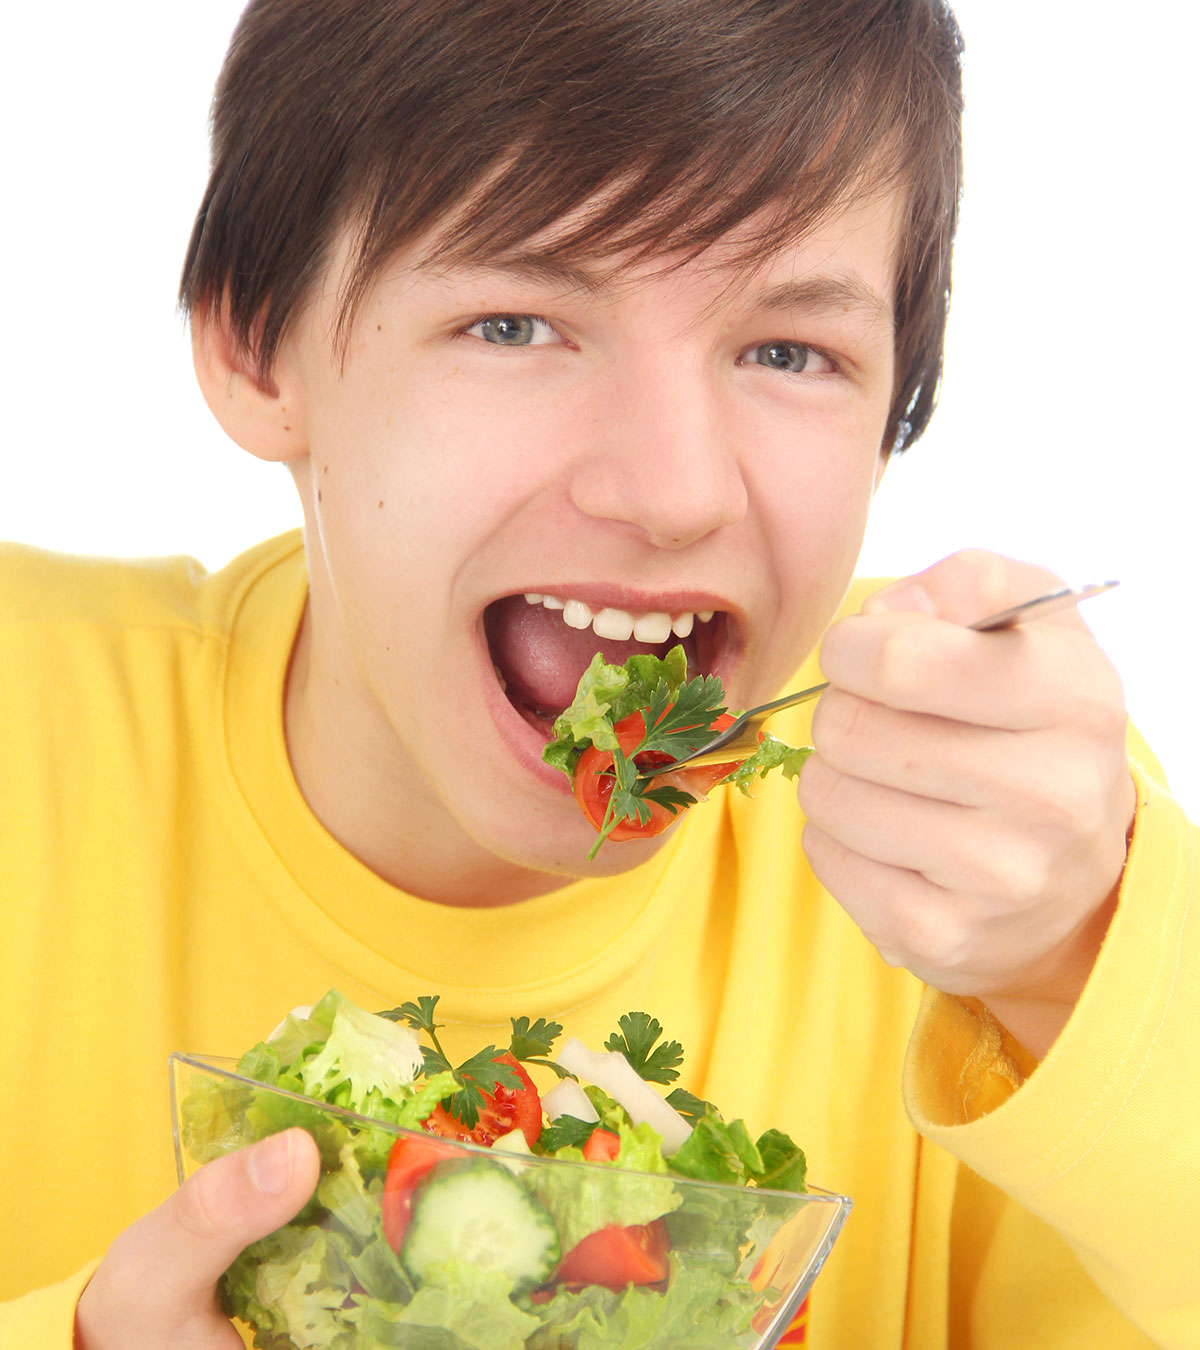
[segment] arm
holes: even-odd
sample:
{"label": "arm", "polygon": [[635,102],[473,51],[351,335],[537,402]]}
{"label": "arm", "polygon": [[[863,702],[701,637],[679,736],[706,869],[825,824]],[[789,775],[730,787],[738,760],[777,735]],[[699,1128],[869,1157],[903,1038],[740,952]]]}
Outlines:
{"label": "arm", "polygon": [[989,610],[1006,588],[1014,601],[1041,588],[1045,573],[970,554],[948,560],[916,579],[919,592],[895,587],[830,634],[823,660],[837,696],[814,719],[815,754],[801,777],[801,802],[812,812],[805,843],[817,874],[891,961],[907,965],[931,985],[912,1038],[905,1074],[906,1101],[917,1129],[1061,1233],[1098,1287],[1138,1327],[1164,1347],[1190,1345],[1200,1318],[1195,1197],[1200,1191],[1200,1134],[1194,1129],[1200,1048],[1195,1032],[1200,945],[1196,832],[1149,774],[1130,764],[1119,685],[1077,615],[995,635],[1004,645],[966,642],[940,616],[963,622]]}
{"label": "arm", "polygon": [[[1181,1350],[1197,1345],[1200,1309],[1196,1197],[1200,1194],[1200,1098],[1200,1037],[1196,1035],[1200,957],[1200,832],[1135,758],[1138,812],[1116,913],[1090,979],[1057,1042],[1019,1091],[1004,1091],[1002,1075],[990,1082],[979,1021],[957,1000],[930,992],[917,1022],[905,1070],[905,1102],[918,1129],[1060,1232],[1096,1285],[1156,1345]],[[965,1098],[958,1085],[969,1082],[981,1095]]]}

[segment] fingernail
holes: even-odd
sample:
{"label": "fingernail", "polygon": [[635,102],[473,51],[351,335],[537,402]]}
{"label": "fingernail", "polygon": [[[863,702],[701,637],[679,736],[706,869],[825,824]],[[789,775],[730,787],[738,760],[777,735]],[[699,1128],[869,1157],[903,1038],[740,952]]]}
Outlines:
{"label": "fingernail", "polygon": [[289,1133],[284,1132],[274,1135],[254,1146],[250,1152],[248,1160],[248,1169],[252,1182],[261,1193],[268,1195],[277,1195],[283,1193],[290,1183],[292,1172],[292,1141]]}
{"label": "fingernail", "polygon": [[933,615],[937,611],[933,600],[922,584],[917,582],[906,580],[894,584],[870,596],[864,605],[864,612],[869,613],[884,611],[915,611]]}

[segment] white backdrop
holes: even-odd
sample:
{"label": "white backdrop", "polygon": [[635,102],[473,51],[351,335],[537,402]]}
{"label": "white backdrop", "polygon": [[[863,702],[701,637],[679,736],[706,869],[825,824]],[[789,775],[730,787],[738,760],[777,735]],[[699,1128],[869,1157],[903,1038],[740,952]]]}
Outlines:
{"label": "white backdrop", "polygon": [[[917,570],[956,548],[976,544],[1046,563],[1072,579],[1121,578],[1118,592],[1090,603],[1086,616],[1123,673],[1130,705],[1193,815],[1200,815],[1200,722],[1195,713],[1193,602],[1180,574],[1192,569],[1200,498],[1200,436],[1193,407],[1200,356],[1194,211],[1197,23],[1189,0],[1144,9],[1144,28],[1126,5],[1047,0],[1035,6],[960,0],[956,8],[967,39],[967,187],[943,402],[928,437],[888,471],[865,547],[862,570],[884,574]],[[0,428],[0,535],[56,548],[127,555],[187,551],[214,567],[257,539],[299,522],[286,473],[251,460],[220,433],[195,389],[185,333],[173,307],[178,270],[206,173],[206,117],[210,91],[242,0],[62,0],[56,5],[23,5],[5,21],[9,60],[0,100],[6,134],[7,208],[0,221],[7,329]]]}

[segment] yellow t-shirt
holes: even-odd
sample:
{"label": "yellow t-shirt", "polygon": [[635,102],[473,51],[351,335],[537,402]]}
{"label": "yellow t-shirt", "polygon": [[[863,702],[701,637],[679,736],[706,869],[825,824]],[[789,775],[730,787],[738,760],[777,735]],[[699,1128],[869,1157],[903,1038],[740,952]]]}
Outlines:
{"label": "yellow t-shirt", "polygon": [[[0,885],[4,906],[0,992],[0,1199],[0,1348],[68,1350],[74,1298],[114,1234],[163,1198],[175,1182],[165,1063],[173,1049],[235,1056],[266,1033],[286,1010],[334,987],[368,1008],[439,992],[448,1053],[463,1055],[504,1034],[510,1015],[547,1016],[597,1046],[627,1009],[649,1010],[686,1049],[684,1084],[759,1129],[782,1127],[806,1149],[812,1183],[850,1195],[856,1206],[812,1294],[810,1344],[820,1347],[1200,1347],[1200,998],[1195,834],[1148,772],[1138,768],[1139,813],[1120,910],[1092,981],[1062,1039],[1022,1087],[1021,1055],[990,1021],[886,965],[806,869],[792,784],[766,781],[751,802],[728,790],[686,816],[656,858],[622,877],[586,879],[510,908],[465,910],[431,904],[393,889],[341,848],[310,813],[288,769],[280,692],[307,585],[300,541],[290,535],[257,548],[210,577],[185,559],[133,564],[62,558],[18,548],[0,551]],[[803,711],[780,734],[805,736]],[[815,683],[815,661],[796,678]]]}

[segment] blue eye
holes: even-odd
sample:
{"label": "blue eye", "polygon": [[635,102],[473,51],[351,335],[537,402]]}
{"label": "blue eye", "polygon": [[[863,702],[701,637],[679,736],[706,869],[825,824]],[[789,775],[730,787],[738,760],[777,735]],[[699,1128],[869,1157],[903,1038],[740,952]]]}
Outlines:
{"label": "blue eye", "polygon": [[466,332],[494,345],[515,346],[535,345],[556,340],[555,332],[546,321],[535,316],[524,314],[498,314],[486,317],[468,328]]}
{"label": "blue eye", "polygon": [[834,363],[820,352],[806,344],[781,340],[775,340],[752,348],[743,356],[743,361],[787,373],[827,374],[837,372]]}

